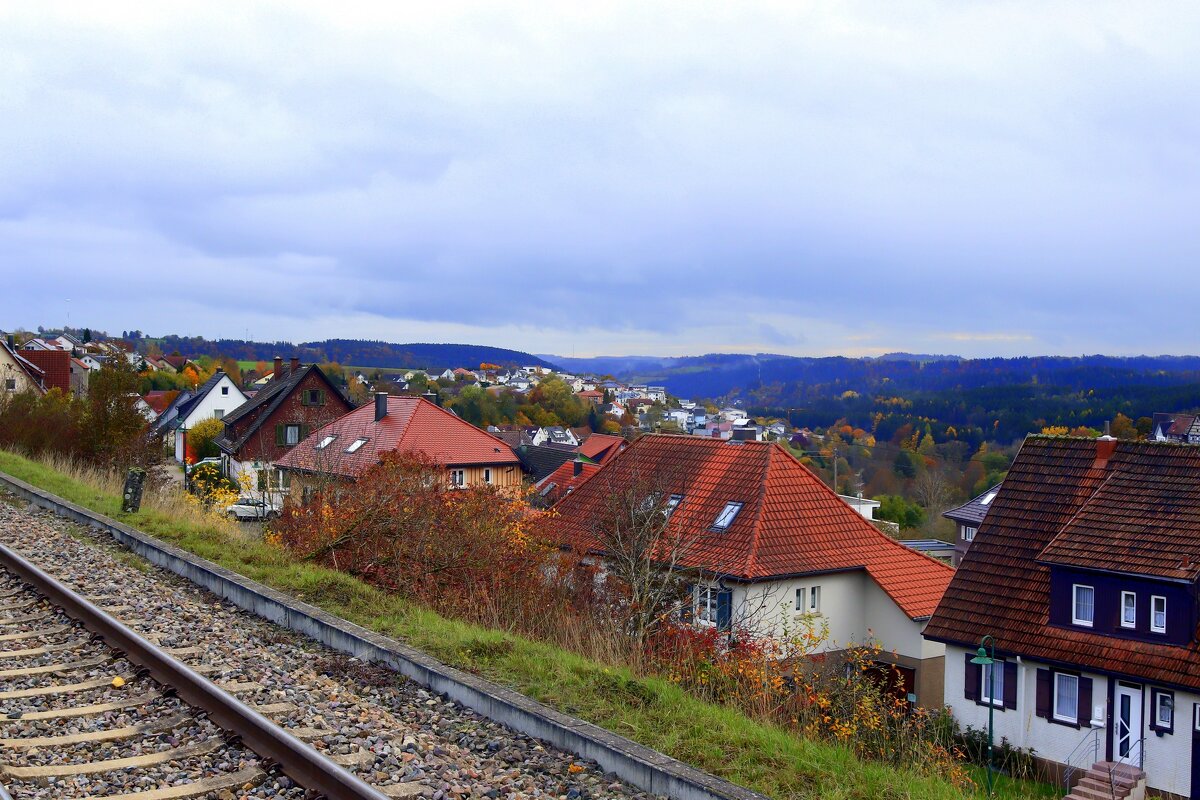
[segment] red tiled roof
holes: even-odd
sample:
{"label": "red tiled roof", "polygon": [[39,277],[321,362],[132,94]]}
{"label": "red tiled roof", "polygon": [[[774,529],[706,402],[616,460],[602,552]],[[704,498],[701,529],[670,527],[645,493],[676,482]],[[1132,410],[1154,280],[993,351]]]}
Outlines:
{"label": "red tiled roof", "polygon": [[179,393],[178,390],[150,390],[142,397],[150,407],[157,413],[161,414],[171,403]]}
{"label": "red tiled roof", "polygon": [[602,391],[594,390],[586,390],[576,393],[576,397],[587,398],[601,398],[605,395]]}
{"label": "red tiled roof", "polygon": [[578,446],[577,451],[587,457],[600,464],[605,463],[620,451],[627,442],[623,437],[607,434],[595,433],[588,437],[583,443]]}
{"label": "red tiled roof", "polygon": [[552,502],[556,502],[573,491],[586,480],[601,469],[600,465],[583,462],[579,464],[580,468],[579,474],[575,474],[576,461],[566,461],[550,474],[538,482],[537,486],[549,489],[544,496]]}
{"label": "red tiled roof", "polygon": [[[879,531],[849,507],[805,467],[778,445],[758,442],[730,442],[687,436],[648,435],[641,437],[556,505],[557,516],[550,521],[562,539],[590,547],[596,546],[588,523],[603,513],[607,496],[649,476],[658,491],[684,496],[670,520],[692,542],[681,562],[682,567],[715,571],[741,581],[757,581],[802,574],[864,569],[911,619],[930,616],[954,572],[949,566],[913,551]],[[709,529],[728,502],[744,503],[730,527],[717,533]]]}
{"label": "red tiled roof", "polygon": [[[1049,625],[1050,569],[1047,561],[1088,568],[1195,580],[1200,564],[1200,447],[1168,443],[1103,441],[1032,436],[1027,439],[924,634],[938,640],[974,647],[985,633],[994,635],[997,650],[1195,689],[1200,687],[1200,644],[1194,639],[1186,646],[1153,643]],[[1192,567],[1180,570],[1186,556]]]}
{"label": "red tiled roof", "polygon": [[69,351],[63,350],[29,350],[21,353],[26,359],[40,368],[44,374],[44,385],[47,390],[58,388],[65,393],[69,393],[71,389],[70,380],[70,367],[71,357]]}
{"label": "red tiled roof", "polygon": [[[348,413],[314,432],[277,462],[277,466],[290,469],[355,476],[377,463],[381,453],[394,451],[423,453],[443,466],[493,464],[520,464],[519,459],[506,443],[425,399],[407,396],[387,397],[387,416],[375,422],[375,403],[369,403]],[[345,452],[348,446],[361,437],[368,441],[354,453]],[[337,436],[324,450],[317,450],[316,445],[329,435]]]}

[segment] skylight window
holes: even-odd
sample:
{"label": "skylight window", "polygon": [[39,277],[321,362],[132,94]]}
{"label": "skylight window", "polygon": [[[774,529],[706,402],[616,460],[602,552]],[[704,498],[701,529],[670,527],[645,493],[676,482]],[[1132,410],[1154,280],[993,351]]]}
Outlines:
{"label": "skylight window", "polygon": [[996,497],[998,492],[994,491],[987,494],[980,500],[980,504],[984,506],[989,505],[992,500]]}
{"label": "skylight window", "polygon": [[346,448],[345,453],[353,453],[360,449],[368,440],[367,438],[358,438]]}
{"label": "skylight window", "polygon": [[716,530],[725,530],[731,526],[743,506],[742,502],[728,502],[716,519],[712,527]]}
{"label": "skylight window", "polygon": [[320,442],[316,446],[316,450],[323,450],[336,439],[336,435],[328,435],[323,437]]}
{"label": "skylight window", "polygon": [[679,494],[671,494],[664,508],[664,513],[668,518],[673,513],[684,497]]}

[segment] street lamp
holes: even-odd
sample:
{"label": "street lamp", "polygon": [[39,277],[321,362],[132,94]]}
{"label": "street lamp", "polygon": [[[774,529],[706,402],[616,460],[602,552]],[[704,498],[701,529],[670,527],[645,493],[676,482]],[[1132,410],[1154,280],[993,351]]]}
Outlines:
{"label": "street lamp", "polygon": [[[971,659],[971,663],[983,666],[985,668],[992,667],[988,672],[988,687],[987,700],[989,709],[988,734],[987,789],[989,797],[993,792],[993,751],[994,729],[995,685],[995,644],[993,636],[989,634],[982,637],[976,656]],[[990,656],[987,647],[990,642]]]}

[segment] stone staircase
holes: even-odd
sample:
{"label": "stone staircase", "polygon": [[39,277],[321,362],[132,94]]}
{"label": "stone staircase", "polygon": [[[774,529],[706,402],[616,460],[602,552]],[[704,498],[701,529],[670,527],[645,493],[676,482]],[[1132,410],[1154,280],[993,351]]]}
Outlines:
{"label": "stone staircase", "polygon": [[1067,800],[1144,800],[1146,791],[1146,776],[1143,771],[1130,765],[1109,761],[1101,761],[1092,766],[1075,785],[1067,796]]}

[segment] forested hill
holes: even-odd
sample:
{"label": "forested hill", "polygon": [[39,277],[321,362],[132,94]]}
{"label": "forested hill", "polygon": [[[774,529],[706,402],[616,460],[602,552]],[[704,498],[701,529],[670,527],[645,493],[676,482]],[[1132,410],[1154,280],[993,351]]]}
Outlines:
{"label": "forested hill", "polygon": [[1106,356],[967,359],[943,356],[910,356],[895,353],[881,359],[836,357],[808,358],[766,354],[711,354],[695,357],[656,359],[649,357],[578,359],[547,357],[572,369],[608,372],[620,378],[665,385],[672,394],[684,397],[707,398],[754,394],[763,405],[798,405],[815,398],[834,396],[849,391],[864,393],[899,393],[1023,385],[1048,385],[1075,392],[1121,386],[1170,386],[1200,382],[1200,356],[1117,357]]}
{"label": "forested hill", "polygon": [[295,344],[288,342],[259,342],[236,339],[209,340],[202,337],[186,337],[169,335],[156,338],[142,338],[135,340],[140,351],[145,352],[153,343],[165,354],[176,352],[188,357],[211,356],[257,361],[269,361],[276,355],[286,358],[296,356],[306,362],[332,361],[355,367],[476,368],[483,362],[508,367],[534,365],[553,368],[549,362],[528,353],[495,347],[463,344],[409,343],[401,344],[370,340],[333,339]]}

